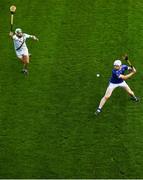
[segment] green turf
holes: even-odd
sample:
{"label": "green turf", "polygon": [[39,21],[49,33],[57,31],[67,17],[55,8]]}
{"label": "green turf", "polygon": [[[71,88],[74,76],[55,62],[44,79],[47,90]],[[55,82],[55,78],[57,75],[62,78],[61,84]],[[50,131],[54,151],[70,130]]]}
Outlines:
{"label": "green turf", "polygon": [[[137,68],[137,74],[128,83],[139,97],[143,97],[142,87],[143,83],[142,79],[143,39],[143,4],[142,0],[135,1],[131,0],[50,0],[43,1],[39,0],[1,0],[0,5],[1,9],[0,14],[0,52],[1,56],[0,65],[0,168],[0,178],[107,178],[143,178],[143,108],[142,101],[137,104],[130,101],[126,93],[121,89],[116,90],[110,100],[105,106],[102,115],[97,118],[94,116],[94,112],[107,87],[114,59],[120,58],[124,52],[128,52],[133,62]],[[12,43],[8,36],[10,16],[9,6],[14,3],[17,7],[14,19],[15,27],[21,27],[25,32],[37,35],[39,42],[28,41],[27,44],[32,55],[30,66],[30,75],[26,78],[20,73],[21,65],[16,58]],[[101,77],[97,78],[95,73],[100,73]]]}

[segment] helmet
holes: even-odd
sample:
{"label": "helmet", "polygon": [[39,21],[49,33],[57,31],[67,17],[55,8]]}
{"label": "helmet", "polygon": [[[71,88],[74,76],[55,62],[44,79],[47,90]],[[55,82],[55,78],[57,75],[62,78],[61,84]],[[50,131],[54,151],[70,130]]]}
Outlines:
{"label": "helmet", "polygon": [[20,33],[22,33],[22,29],[18,28],[16,28],[15,33],[15,34]]}
{"label": "helmet", "polygon": [[121,66],[122,64],[121,60],[115,60],[113,65],[116,66]]}

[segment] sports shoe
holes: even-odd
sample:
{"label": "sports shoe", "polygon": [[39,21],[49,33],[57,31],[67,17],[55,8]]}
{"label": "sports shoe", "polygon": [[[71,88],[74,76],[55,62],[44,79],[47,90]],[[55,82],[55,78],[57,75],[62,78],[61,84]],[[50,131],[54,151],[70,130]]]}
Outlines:
{"label": "sports shoe", "polygon": [[25,71],[25,69],[22,69],[21,72],[24,73]]}
{"label": "sports shoe", "polygon": [[24,75],[28,75],[28,70],[26,68],[24,71]]}
{"label": "sports shoe", "polygon": [[99,107],[94,114],[97,116],[98,115],[101,113],[101,109]]}
{"label": "sports shoe", "polygon": [[135,97],[131,96],[131,100],[137,102],[139,102],[141,100],[137,97]]}

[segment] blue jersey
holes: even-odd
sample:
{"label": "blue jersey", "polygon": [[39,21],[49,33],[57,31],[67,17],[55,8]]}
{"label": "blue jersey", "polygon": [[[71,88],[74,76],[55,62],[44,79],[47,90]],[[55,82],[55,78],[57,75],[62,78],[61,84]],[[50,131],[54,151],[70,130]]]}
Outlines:
{"label": "blue jersey", "polygon": [[121,69],[118,70],[114,69],[112,71],[112,76],[110,80],[110,82],[115,84],[122,83],[124,80],[121,78],[119,78],[120,75],[125,73],[126,70],[128,70],[128,66],[127,65],[123,65],[122,64]]}

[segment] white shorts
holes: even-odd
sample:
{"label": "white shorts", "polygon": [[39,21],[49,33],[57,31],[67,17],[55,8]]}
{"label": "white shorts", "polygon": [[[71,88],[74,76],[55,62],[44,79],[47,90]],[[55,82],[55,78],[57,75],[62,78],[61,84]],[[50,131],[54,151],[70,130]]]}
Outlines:
{"label": "white shorts", "polygon": [[23,56],[23,55],[28,56],[29,55],[28,50],[27,48],[22,48],[18,50],[16,50],[16,53],[17,57],[21,59]]}
{"label": "white shorts", "polygon": [[114,90],[115,88],[120,87],[124,88],[128,87],[127,83],[124,81],[121,83],[115,84],[110,82],[108,88],[110,88]]}
{"label": "white shorts", "polygon": [[121,88],[127,89],[125,90],[129,92],[127,93],[131,92],[131,90],[127,83],[124,81],[122,83],[116,84],[110,82],[105,94],[105,96],[111,96],[112,93],[114,89],[118,87],[123,87]]}

